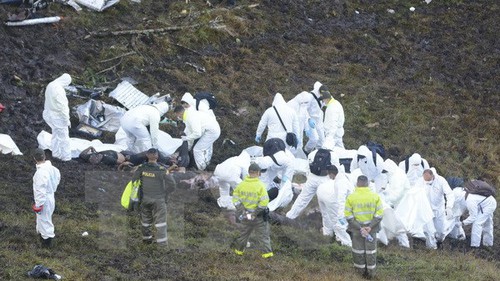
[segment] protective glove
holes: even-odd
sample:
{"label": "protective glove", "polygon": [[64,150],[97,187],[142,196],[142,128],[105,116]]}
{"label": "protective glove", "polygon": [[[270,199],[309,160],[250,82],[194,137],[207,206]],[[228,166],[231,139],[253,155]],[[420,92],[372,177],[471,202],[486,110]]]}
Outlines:
{"label": "protective glove", "polygon": [[164,118],[158,123],[161,124],[165,124],[169,123],[170,120],[168,118]]}
{"label": "protective glove", "polygon": [[310,118],[308,120],[309,127],[313,129],[314,129],[316,125],[316,121],[314,119]]}
{"label": "protective glove", "polygon": [[310,138],[312,134],[313,131],[312,128],[310,128],[306,130],[305,129],[305,133],[308,138]]}
{"label": "protective glove", "polygon": [[258,136],[255,137],[255,141],[257,144],[260,143],[261,139],[261,136],[256,135]]}
{"label": "protective glove", "polygon": [[448,220],[454,219],[453,218],[453,212],[451,208],[447,208],[445,211],[447,221]]}
{"label": "protective glove", "polygon": [[187,141],[188,140],[187,136],[183,135],[182,137],[181,135],[181,140],[183,141]]}
{"label": "protective glove", "polygon": [[43,209],[43,205],[38,207],[37,208],[36,204],[34,204],[32,205],[32,209],[35,213],[39,214],[41,213]]}
{"label": "protective glove", "polygon": [[287,176],[283,176],[281,179],[281,184],[283,184],[288,181],[288,177]]}
{"label": "protective glove", "polygon": [[346,221],[345,217],[339,219],[339,223],[342,225],[346,225],[347,223],[347,219]]}

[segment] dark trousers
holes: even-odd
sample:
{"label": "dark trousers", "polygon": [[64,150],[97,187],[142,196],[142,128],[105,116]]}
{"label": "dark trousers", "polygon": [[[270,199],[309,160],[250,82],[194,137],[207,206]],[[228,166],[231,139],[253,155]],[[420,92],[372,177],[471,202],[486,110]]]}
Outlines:
{"label": "dark trousers", "polygon": [[354,267],[358,270],[363,274],[370,276],[375,276],[376,270],[376,264],[377,242],[376,233],[370,233],[373,238],[372,242],[367,241],[359,232],[352,232],[352,250]]}

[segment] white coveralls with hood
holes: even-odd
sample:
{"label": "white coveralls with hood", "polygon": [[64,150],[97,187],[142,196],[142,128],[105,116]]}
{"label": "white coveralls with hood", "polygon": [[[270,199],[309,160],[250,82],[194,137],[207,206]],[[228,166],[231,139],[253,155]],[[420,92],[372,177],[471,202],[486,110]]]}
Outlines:
{"label": "white coveralls with hood", "polygon": [[58,169],[52,165],[48,159],[44,162],[36,165],[36,171],[33,177],[33,187],[35,206],[38,207],[43,206],[42,210],[36,217],[36,231],[40,234],[43,239],[46,239],[55,237],[54,228],[52,221],[52,217],[55,207],[55,200],[54,193],[56,192],[60,179],[60,173]]}
{"label": "white coveralls with hood", "polygon": [[219,197],[217,200],[219,207],[224,208],[231,210],[234,210],[235,208],[232,202],[232,196],[230,196],[230,191],[236,187],[248,174],[248,169],[250,165],[250,155],[244,150],[237,156],[231,157],[227,159],[223,162],[217,165],[214,171],[213,176],[217,181],[219,186]]}
{"label": "white coveralls with hood", "polygon": [[353,192],[355,187],[344,172],[339,171],[334,180],[330,179],[318,186],[317,193],[318,201],[322,217],[322,221],[323,225],[322,230],[324,236],[333,236],[333,232],[335,235],[336,241],[340,242],[342,245],[352,247],[352,242],[347,230],[347,222],[344,216],[345,204],[347,196]]}
{"label": "white coveralls with hood", "polygon": [[456,198],[455,203],[454,211],[459,211],[453,214],[458,218],[465,213],[466,209],[470,215],[464,220],[462,222],[458,221],[456,226],[454,230],[459,232],[457,233],[464,233],[462,225],[465,226],[472,224],[471,235],[471,247],[479,247],[482,240],[482,245],[490,247],[493,246],[494,238],[493,232],[494,228],[493,221],[493,215],[498,203],[492,195],[487,197],[476,194],[466,194],[463,188],[458,187],[453,190],[455,195],[457,194],[456,189],[458,189],[460,193],[460,198]]}
{"label": "white coveralls with hood", "polygon": [[[327,175],[323,176],[312,174],[314,173],[308,172],[307,179],[301,192],[296,199],[291,209],[287,212],[286,217],[292,219],[296,219],[307,206],[313,197],[317,192],[319,186],[324,183],[331,179]],[[333,151],[330,152],[331,157],[330,164],[340,168],[340,165],[337,157]],[[308,159],[310,166],[314,161],[314,159],[318,150],[314,150],[308,155]]]}
{"label": "white coveralls with hood", "polygon": [[[437,242],[442,242],[450,231],[446,229],[447,224],[445,220],[449,219],[449,220],[453,219],[453,213],[452,209],[455,202],[454,194],[445,178],[437,174],[435,168],[431,168],[434,176],[434,179],[430,181],[425,181],[423,177],[421,179],[418,184],[425,188],[434,216],[433,221],[425,226],[424,233],[426,236],[426,247],[436,249],[437,247]],[[435,232],[431,231],[434,227]]]}
{"label": "white coveralls with hood", "polygon": [[190,106],[184,112],[182,119],[185,125],[183,140],[187,141],[189,149],[193,151],[193,155],[196,166],[200,170],[204,170],[210,163],[213,152],[213,144],[219,137],[221,132],[219,124],[211,111],[197,111],[194,107]]}
{"label": "white coveralls with hood", "polygon": [[[120,121],[122,129],[124,130],[127,136],[127,144],[128,150],[138,153],[146,151],[151,148],[158,148],[159,123],[163,115],[168,111],[169,107],[168,102],[160,102],[160,103],[149,105],[140,105],[131,109],[124,114]],[[147,126],[149,126],[149,132],[147,127]]]}
{"label": "white coveralls with hood", "polygon": [[304,145],[303,141],[304,137],[304,131],[308,132],[307,135],[311,134],[313,129],[311,128],[310,123],[314,125],[316,123],[308,120],[310,119],[308,111],[309,104],[312,99],[311,93],[303,91],[286,103],[296,113],[299,127],[297,136],[298,140],[297,148],[294,152],[295,157],[300,158],[307,159],[302,149]]}
{"label": "white coveralls with hood", "polygon": [[51,145],[50,147],[53,157],[65,161],[71,160],[71,153],[69,133],[69,127],[71,126],[70,119],[68,101],[64,87],[69,86],[71,83],[72,79],[70,75],[65,73],[48,84],[45,91],[45,100],[43,114],[43,118],[47,124],[51,127],[52,134]]}
{"label": "white coveralls with hood", "polygon": [[382,172],[383,168],[382,168],[384,161],[382,157],[377,153],[375,153],[375,159],[372,151],[365,145],[361,145],[358,149],[357,153],[358,157],[357,161],[353,161],[353,164],[351,168],[351,171],[357,168],[361,170],[362,174],[366,176],[370,182],[374,183],[374,191],[380,194],[385,187],[387,183],[387,177]]}
{"label": "white coveralls with hood", "polygon": [[270,211],[274,211],[280,207],[285,207],[292,201],[293,197],[292,183],[291,182],[295,172],[294,162],[295,158],[291,152],[287,149],[284,151],[279,151],[272,155],[276,161],[276,162],[269,156],[257,157],[254,162],[259,165],[260,169],[267,170],[261,174],[260,179],[266,186],[269,191],[274,185],[274,178],[278,177],[282,180],[278,188],[279,188],[278,196],[268,203],[268,207]]}
{"label": "white coveralls with hood", "polygon": [[215,115],[212,109],[210,109],[210,105],[208,101],[206,99],[202,99],[199,101],[198,108],[196,108],[196,99],[188,92],[186,92],[182,97],[180,101],[185,102],[191,107],[198,111],[201,111],[206,112],[213,116],[215,119]]}
{"label": "white coveralls with hood", "polygon": [[[395,235],[400,245],[404,247],[410,247],[407,234],[407,230],[404,225],[400,220],[400,217],[398,213],[394,211],[398,206],[400,202],[406,193],[410,190],[411,186],[409,181],[406,175],[393,160],[387,158],[382,165],[383,170],[387,177],[387,184],[380,194],[384,202],[392,210],[384,210],[384,217],[382,221],[383,227],[386,231],[386,235],[388,239],[391,239],[390,234]],[[387,220],[392,216],[389,215],[387,218],[386,214],[392,214],[394,213],[393,221],[390,224],[386,221],[384,224],[384,220]],[[389,233],[388,229],[389,225],[394,227]]]}
{"label": "white coveralls with hood", "polygon": [[422,174],[425,169],[429,169],[430,167],[427,161],[428,160],[423,159],[420,154],[416,153],[415,153],[409,157],[408,161],[404,160],[399,163],[399,168],[403,170],[406,174],[410,182],[410,185],[413,186],[422,178]]}
{"label": "white coveralls with hood", "polygon": [[[267,126],[268,129],[266,140],[273,138],[277,138],[282,139],[286,144],[286,138],[287,132],[294,133],[297,137],[299,134],[299,124],[297,116],[295,112],[288,106],[283,97],[280,93],[276,93],[272,102],[272,106],[267,109],[262,116],[259,122],[256,132],[256,141],[260,142],[263,133]],[[274,108],[276,109],[280,116],[283,123],[283,125],[282,124]],[[287,148],[292,151],[296,149],[291,147],[290,147],[287,143]],[[283,126],[284,125],[286,127],[286,131]]]}
{"label": "white coveralls with hood", "polygon": [[316,81],[313,86],[313,90],[308,94],[310,95],[309,99],[308,112],[310,117],[309,120],[309,124],[312,129],[308,135],[309,139],[304,148],[305,152],[310,152],[314,150],[323,146],[325,136],[324,129],[324,121],[323,123],[324,114],[322,110],[322,103],[320,99],[320,94],[319,92],[322,85],[319,81]]}
{"label": "white coveralls with hood", "polygon": [[344,130],[343,126],[344,126],[345,119],[343,107],[340,103],[332,97],[326,105],[326,109],[324,115],[324,129],[325,139],[332,139],[335,147],[344,148],[343,140]]}

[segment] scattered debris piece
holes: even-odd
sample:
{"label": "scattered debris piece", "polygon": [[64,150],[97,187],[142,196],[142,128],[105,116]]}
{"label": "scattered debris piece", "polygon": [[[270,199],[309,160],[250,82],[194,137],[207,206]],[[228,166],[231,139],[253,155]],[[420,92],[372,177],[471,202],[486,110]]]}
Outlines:
{"label": "scattered debris piece", "polygon": [[53,23],[58,22],[63,18],[59,16],[54,16],[52,17],[46,17],[42,18],[28,19],[20,21],[9,21],[5,22],[5,25],[10,26],[21,26],[32,25],[48,23]]}

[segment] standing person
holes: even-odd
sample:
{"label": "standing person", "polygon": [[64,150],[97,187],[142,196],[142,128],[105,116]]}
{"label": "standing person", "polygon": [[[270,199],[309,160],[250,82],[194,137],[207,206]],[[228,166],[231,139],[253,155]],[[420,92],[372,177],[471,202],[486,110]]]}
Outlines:
{"label": "standing person", "polygon": [[296,113],[299,127],[297,131],[297,137],[298,141],[297,144],[297,148],[294,152],[295,157],[300,158],[307,158],[304,153],[303,149],[304,145],[304,131],[308,137],[312,134],[313,127],[315,126],[315,121],[309,117],[308,108],[312,97],[310,92],[303,91],[287,102],[287,105]]}
{"label": "standing person", "polygon": [[423,170],[423,176],[420,182],[420,185],[424,186],[426,190],[428,199],[434,215],[433,221],[427,224],[424,231],[426,238],[426,245],[428,248],[437,249],[443,242],[446,236],[446,225],[444,221],[453,219],[453,213],[452,209],[455,201],[454,195],[448,183],[445,178],[437,174],[434,168]]}
{"label": "standing person", "polygon": [[256,163],[252,163],[249,167],[248,172],[249,175],[237,186],[233,193],[233,203],[237,209],[242,213],[242,220],[243,227],[238,238],[237,237],[234,243],[234,252],[238,255],[242,255],[251,234],[255,230],[258,236],[258,239],[261,244],[263,252],[262,257],[265,258],[269,258],[273,256],[271,245],[269,224],[268,221],[268,211],[267,207],[269,200],[265,185],[259,178],[261,168]]}
{"label": "standing person", "polygon": [[[287,133],[294,133],[297,137],[299,134],[299,122],[296,113],[287,104],[283,97],[280,93],[276,93],[273,99],[272,106],[266,109],[261,118],[257,127],[255,141],[260,144],[263,131],[268,128],[266,140],[273,138],[277,138],[282,139],[286,144]],[[292,146],[287,143],[287,147],[293,152],[297,147],[292,148]]]}
{"label": "standing person", "polygon": [[46,159],[44,150],[40,149],[36,149],[33,156],[36,163],[36,171],[33,177],[33,185],[34,199],[35,203],[33,204],[32,209],[36,214],[36,231],[41,235],[42,247],[50,247],[53,239],[55,237],[54,228],[52,221],[52,217],[55,207],[55,199],[54,195],[60,182],[60,173],[58,169],[52,165],[50,161]]}
{"label": "standing person", "polygon": [[65,73],[48,84],[45,91],[45,100],[43,114],[43,118],[47,124],[51,127],[52,136],[50,149],[54,158],[57,158],[63,161],[67,161],[71,160],[71,150],[69,140],[69,127],[71,126],[70,119],[68,101],[64,87],[69,86],[72,81],[70,74]]}
{"label": "standing person", "polygon": [[320,90],[320,98],[326,106],[324,117],[324,129],[325,139],[332,139],[335,147],[344,148],[343,139],[344,131],[344,127],[343,129],[345,119],[343,107],[340,102],[333,98],[333,97],[327,88],[323,86]]}
{"label": "standing person", "polygon": [[167,208],[166,203],[167,195],[176,188],[176,184],[172,175],[168,173],[166,169],[157,163],[158,157],[158,150],[154,148],[150,148],[147,153],[148,162],[139,166],[133,177],[133,181],[141,179],[141,185],[139,193],[143,241],[144,243],[152,243],[153,239],[152,226],[154,222],[156,229],[156,242],[163,245],[167,245]]}
{"label": "standing person", "polygon": [[323,226],[322,231],[324,236],[332,236],[335,232],[335,239],[343,245],[350,247],[352,246],[351,238],[347,232],[347,222],[344,216],[346,198],[353,192],[354,186],[348,178],[346,174],[338,171],[337,167],[333,166],[328,172],[329,180],[318,186],[317,194],[318,202],[322,215]]}
{"label": "standing person", "polygon": [[324,85],[318,81],[316,81],[313,86],[313,90],[309,94],[309,104],[307,110],[310,117],[308,120],[308,124],[311,129],[308,135],[309,140],[304,147],[304,152],[308,153],[323,146],[324,138],[325,138],[324,131],[324,114],[322,110],[323,105],[321,103],[320,95],[320,91]]}
{"label": "standing person", "polygon": [[189,150],[192,150],[194,159],[196,166],[199,170],[205,170],[210,163],[213,153],[213,144],[219,137],[221,132],[219,124],[213,114],[202,111],[198,111],[191,106],[185,108],[180,105],[175,107],[174,112],[179,120],[182,120],[185,125],[184,134],[186,135],[182,136],[182,141],[187,141]]}
{"label": "standing person", "polygon": [[356,187],[353,193],[347,197],[345,208],[345,216],[348,222],[348,228],[352,233],[352,250],[354,267],[368,277],[373,278],[376,273],[377,233],[380,229],[380,225],[383,215],[383,206],[379,195],[370,190],[368,186],[368,178],[363,175],[358,177]]}
{"label": "standing person", "polygon": [[421,157],[421,155],[417,153],[414,153],[410,156],[409,156],[404,160],[399,163],[399,168],[403,170],[406,173],[412,187],[418,183],[422,176],[424,170],[430,168],[429,164],[427,160]]}
{"label": "standing person", "polygon": [[140,105],[131,109],[124,114],[120,120],[120,123],[127,136],[127,150],[137,153],[145,151],[152,147],[154,148],[158,148],[159,123],[163,115],[169,110],[169,106],[167,102],[161,102],[156,104],[150,104]]}

